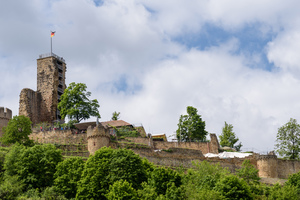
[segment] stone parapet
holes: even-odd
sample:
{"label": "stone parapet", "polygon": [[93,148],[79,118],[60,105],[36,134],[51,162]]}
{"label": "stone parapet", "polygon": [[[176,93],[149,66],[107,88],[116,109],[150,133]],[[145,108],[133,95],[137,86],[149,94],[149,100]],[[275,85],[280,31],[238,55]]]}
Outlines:
{"label": "stone parapet", "polygon": [[5,125],[6,127],[9,121],[12,117],[12,111],[9,109],[4,107],[0,107],[0,137],[2,136],[3,132],[2,133],[2,129]]}

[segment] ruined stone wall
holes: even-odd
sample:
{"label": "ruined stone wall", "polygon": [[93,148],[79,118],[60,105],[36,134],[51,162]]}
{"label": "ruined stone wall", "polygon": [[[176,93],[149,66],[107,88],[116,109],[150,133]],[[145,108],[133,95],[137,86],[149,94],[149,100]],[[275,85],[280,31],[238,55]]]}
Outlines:
{"label": "ruined stone wall", "polygon": [[219,145],[217,138],[215,134],[210,134],[211,138],[211,141],[209,142],[173,142],[157,141],[153,141],[154,148],[156,149],[160,149],[179,148],[183,148],[190,149],[201,150],[203,154],[210,153],[218,153]]}
{"label": "ruined stone wall", "polygon": [[80,133],[76,134],[77,131],[75,130],[54,130],[50,131],[45,131],[35,132],[29,135],[29,138],[32,139],[37,142],[42,143],[48,143],[65,145],[66,144],[87,144],[87,135],[85,134]]}
{"label": "ruined stone wall", "polygon": [[260,177],[271,178],[278,178],[278,169],[277,171],[278,166],[277,159],[276,155],[262,155],[258,157],[257,164],[257,169],[259,169],[259,175]]}
{"label": "ruined stone wall", "polygon": [[288,178],[289,175],[296,173],[300,171],[300,161],[284,160],[278,159],[277,162],[278,163],[277,166],[278,178]]}
{"label": "ruined stone wall", "polygon": [[19,115],[22,115],[30,118],[33,124],[36,124],[40,122],[40,109],[39,111],[41,99],[41,94],[37,92],[27,88],[23,88],[20,94],[19,107]]}
{"label": "ruined stone wall", "polygon": [[2,129],[5,125],[6,127],[9,121],[12,117],[12,111],[10,109],[2,107],[0,107],[0,137],[2,136],[3,132],[2,133]]}

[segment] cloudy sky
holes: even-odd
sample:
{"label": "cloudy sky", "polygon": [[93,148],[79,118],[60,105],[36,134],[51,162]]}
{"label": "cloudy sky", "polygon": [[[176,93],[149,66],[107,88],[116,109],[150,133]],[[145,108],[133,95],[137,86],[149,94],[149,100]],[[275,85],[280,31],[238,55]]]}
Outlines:
{"label": "cloudy sky", "polygon": [[277,129],[292,118],[300,120],[300,11],[300,1],[296,0],[221,0],[189,0],[185,1],[169,0],[153,0],[149,1],[135,0],[25,0],[0,0],[0,67],[1,71],[0,98],[0,105],[12,109],[14,115],[18,115],[19,95],[22,88],[30,88],[36,90],[36,60],[40,54],[50,53],[50,30],[56,31],[53,41],[53,52],[67,60],[67,84],[73,82],[84,82],[94,98],[98,99],[100,106],[101,121],[109,121],[114,111],[121,112],[121,119],[133,123],[142,123],[148,133],[165,133],[170,136],[176,131],[180,114],[186,114],[186,106],[195,106],[205,122],[207,131],[219,135],[225,122],[232,124],[236,133],[243,145],[243,149],[261,152],[273,150],[276,138]]}

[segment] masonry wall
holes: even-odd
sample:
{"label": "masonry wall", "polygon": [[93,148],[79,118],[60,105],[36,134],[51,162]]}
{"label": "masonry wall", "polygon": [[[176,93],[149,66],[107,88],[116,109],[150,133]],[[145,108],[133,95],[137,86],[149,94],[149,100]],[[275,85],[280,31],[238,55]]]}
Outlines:
{"label": "masonry wall", "polygon": [[47,58],[42,58],[37,60],[37,90],[40,94],[41,92],[40,113],[41,111],[40,120],[42,122],[51,122],[56,119],[56,112],[58,101],[58,95],[57,93],[59,81],[58,76],[58,70],[55,64],[54,63],[56,59],[57,58],[51,57],[45,57]]}
{"label": "masonry wall", "polygon": [[0,138],[3,134],[2,129],[5,125],[6,127],[9,121],[12,117],[12,111],[10,109],[2,107],[0,107]]}
{"label": "masonry wall", "polygon": [[30,118],[33,124],[35,124],[39,123],[40,115],[40,110],[39,110],[41,99],[41,94],[28,88],[25,88],[21,90],[19,104],[19,115],[23,115]]}
{"label": "masonry wall", "polygon": [[289,175],[296,173],[300,171],[300,161],[284,160],[279,159],[277,160],[278,164],[278,169],[277,167],[278,174],[278,178],[288,178]]}
{"label": "masonry wall", "polygon": [[51,131],[46,131],[36,132],[29,135],[29,139],[30,138],[40,143],[44,143],[63,144],[61,145],[68,144],[87,144],[87,135],[82,133],[77,133],[77,131],[75,130],[53,130]]}
{"label": "masonry wall", "polygon": [[190,149],[201,150],[203,154],[210,153],[218,153],[219,145],[217,138],[215,134],[210,134],[211,140],[210,142],[173,142],[157,141],[153,141],[153,145],[155,149],[160,149],[179,148],[183,148]]}

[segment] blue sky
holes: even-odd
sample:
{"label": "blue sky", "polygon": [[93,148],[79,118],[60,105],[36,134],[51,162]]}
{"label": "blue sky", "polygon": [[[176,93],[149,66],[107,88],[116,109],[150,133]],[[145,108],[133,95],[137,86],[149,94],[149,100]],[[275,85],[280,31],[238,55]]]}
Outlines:
{"label": "blue sky", "polygon": [[205,122],[207,131],[219,135],[225,122],[232,124],[235,132],[246,149],[254,149],[258,151],[269,151],[274,149],[277,129],[289,121],[290,117],[300,120],[300,92],[300,58],[298,54],[300,47],[300,15],[298,10],[300,3],[295,0],[280,1],[276,0],[247,0],[243,1],[231,0],[176,1],[110,0],[97,1],[87,0],[50,0],[46,1],[28,0],[0,1],[0,67],[1,71],[0,106],[11,108],[14,115],[18,115],[19,95],[22,88],[36,89],[36,60],[39,55],[50,51],[50,30],[56,31],[53,41],[53,52],[67,60],[67,83],[74,82],[86,83],[88,89],[100,103],[101,121],[109,121],[114,111],[120,112],[122,119],[131,123],[142,123],[148,133],[165,133],[170,137],[176,130],[180,115],[185,114],[187,106],[195,106]]}

